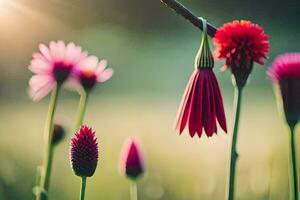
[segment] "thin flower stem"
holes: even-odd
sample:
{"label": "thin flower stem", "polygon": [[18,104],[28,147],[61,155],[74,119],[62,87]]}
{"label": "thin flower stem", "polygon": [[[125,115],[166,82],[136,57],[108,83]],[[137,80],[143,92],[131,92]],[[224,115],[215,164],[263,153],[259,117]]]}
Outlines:
{"label": "thin flower stem", "polygon": [[52,92],[50,100],[48,112],[46,122],[44,133],[45,143],[45,152],[43,168],[41,173],[40,192],[37,193],[36,199],[39,200],[47,200],[48,198],[48,193],[50,182],[53,153],[53,146],[51,145],[52,139],[53,128],[54,120],[54,116],[56,108],[59,90],[60,90],[60,86],[58,84],[55,89]]}
{"label": "thin flower stem", "polygon": [[86,179],[88,179],[86,177],[82,177],[81,184],[80,196],[79,200],[84,200],[85,198],[86,183]]}
{"label": "thin flower stem", "polygon": [[137,189],[137,185],[136,181],[132,181],[132,182],[130,186],[130,200],[138,200]]}
{"label": "thin flower stem", "polygon": [[[161,1],[180,15],[187,19],[188,20],[195,26],[199,28],[199,29],[203,31],[203,23],[201,19],[199,18],[184,6],[182,4],[175,0],[161,0]],[[214,37],[215,33],[216,33],[217,29],[216,27],[208,23],[207,24],[207,32],[210,37]]]}
{"label": "thin flower stem", "polygon": [[75,130],[78,130],[80,126],[81,126],[83,122],[84,116],[86,110],[88,99],[89,93],[85,91],[82,91],[79,104],[78,109],[77,119],[76,123]]}
{"label": "thin flower stem", "polygon": [[298,187],[297,164],[296,156],[295,137],[295,126],[293,125],[288,127],[290,128],[290,163],[289,165],[290,167],[289,173],[290,177],[290,189],[291,193],[290,194],[291,198],[289,199],[294,200],[298,200]]}
{"label": "thin flower stem", "polygon": [[242,91],[243,87],[239,87],[235,86],[234,108],[235,116],[233,133],[231,147],[231,148],[230,169],[229,174],[228,188],[226,198],[228,200],[234,200],[234,192],[235,180],[236,166],[236,162],[238,158],[238,154],[236,149],[238,134],[238,130],[240,114],[241,104]]}

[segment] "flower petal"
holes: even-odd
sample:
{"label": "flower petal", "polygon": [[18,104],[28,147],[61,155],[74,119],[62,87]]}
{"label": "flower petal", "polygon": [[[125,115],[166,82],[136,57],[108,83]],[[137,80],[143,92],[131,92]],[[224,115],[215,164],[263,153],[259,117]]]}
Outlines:
{"label": "flower petal", "polygon": [[97,81],[102,82],[104,82],[111,78],[111,77],[113,74],[113,70],[109,68],[109,69],[104,70],[101,74],[98,75],[97,80]]}
{"label": "flower petal", "polygon": [[191,101],[189,111],[189,132],[191,137],[193,137],[195,134],[197,130],[199,121],[197,121],[198,110],[197,106],[199,99],[201,96],[201,94],[199,94],[201,71],[200,74],[198,70],[196,77],[195,75],[194,84],[194,85],[191,91]]}
{"label": "flower petal", "polygon": [[190,103],[190,96],[192,88],[196,74],[196,71],[194,71],[189,80],[184,92],[182,100],[179,108],[175,122],[175,129],[179,129],[180,135],[184,129],[185,128],[188,117],[188,111]]}
{"label": "flower petal", "polygon": [[52,58],[49,48],[43,44],[40,44],[39,47],[40,50],[43,55],[49,62],[52,61]]}
{"label": "flower petal", "polygon": [[48,94],[54,87],[55,86],[55,82],[50,76],[44,75],[35,75],[30,79],[29,83],[30,87],[30,94],[31,98],[35,101],[38,101]]}
{"label": "flower petal", "polygon": [[98,67],[96,73],[97,74],[99,74],[104,71],[104,70],[107,66],[107,61],[104,59],[99,62]]}
{"label": "flower petal", "polygon": [[217,119],[222,129],[227,133],[226,119],[225,114],[223,103],[223,102],[221,94],[217,80],[215,76],[214,77],[212,82],[214,86],[214,92],[216,107],[216,113]]}

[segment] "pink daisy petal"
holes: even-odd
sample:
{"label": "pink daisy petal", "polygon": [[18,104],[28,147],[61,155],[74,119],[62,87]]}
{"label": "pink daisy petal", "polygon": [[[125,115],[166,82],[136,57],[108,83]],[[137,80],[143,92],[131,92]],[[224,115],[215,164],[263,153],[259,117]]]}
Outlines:
{"label": "pink daisy petal", "polygon": [[35,75],[30,79],[29,83],[30,87],[30,95],[34,101],[38,101],[39,100],[49,93],[53,88],[55,85],[55,83],[51,77],[47,75]]}
{"label": "pink daisy petal", "polygon": [[32,55],[33,59],[43,60],[45,62],[50,62],[40,53],[33,53]]}
{"label": "pink daisy petal", "polygon": [[97,74],[99,74],[104,71],[104,70],[107,66],[107,61],[103,59],[103,60],[100,61],[98,65],[98,67],[96,71]]}
{"label": "pink daisy petal", "polygon": [[46,84],[41,88],[37,91],[33,92],[34,91],[30,92],[30,95],[34,102],[35,101],[39,101],[53,90],[55,86],[55,83],[53,82],[48,82],[50,83]]}
{"label": "pink daisy petal", "polygon": [[104,82],[111,78],[113,74],[113,70],[109,68],[109,69],[104,70],[101,74],[98,75],[97,81],[100,82]]}
{"label": "pink daisy petal", "polygon": [[44,45],[45,44],[40,44],[39,47],[40,51],[47,60],[50,61],[52,60],[52,58],[49,48]]}
{"label": "pink daisy petal", "polygon": [[69,43],[66,47],[65,56],[65,62],[70,64],[76,56],[77,55],[76,52],[76,47],[74,43],[73,42]]}
{"label": "pink daisy petal", "polygon": [[37,59],[33,59],[31,63],[28,68],[29,68],[29,70],[35,73],[40,74],[48,74],[52,70],[50,65],[46,62],[42,60]]}
{"label": "pink daisy petal", "polygon": [[58,60],[63,61],[65,57],[65,45],[63,41],[58,41],[56,47],[57,47],[56,52],[57,56],[56,54]]}
{"label": "pink daisy petal", "polygon": [[51,41],[49,45],[49,47],[52,59],[55,60],[59,61],[58,60],[58,56],[59,58],[57,50],[57,46],[56,42],[52,41]]}
{"label": "pink daisy petal", "polygon": [[85,69],[90,70],[96,70],[96,68],[98,64],[98,58],[95,56],[90,56],[80,62],[80,66]]}

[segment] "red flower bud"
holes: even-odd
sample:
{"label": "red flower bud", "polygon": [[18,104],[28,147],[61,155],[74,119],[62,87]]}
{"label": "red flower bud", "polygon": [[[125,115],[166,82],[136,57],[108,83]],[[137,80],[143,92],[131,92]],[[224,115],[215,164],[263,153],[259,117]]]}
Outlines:
{"label": "red flower bud", "polygon": [[82,125],[79,131],[75,133],[75,134],[71,140],[70,158],[73,171],[74,171],[77,176],[86,177],[91,177],[94,173],[96,169],[98,160],[98,146],[97,139],[95,133],[92,129],[85,125]]}

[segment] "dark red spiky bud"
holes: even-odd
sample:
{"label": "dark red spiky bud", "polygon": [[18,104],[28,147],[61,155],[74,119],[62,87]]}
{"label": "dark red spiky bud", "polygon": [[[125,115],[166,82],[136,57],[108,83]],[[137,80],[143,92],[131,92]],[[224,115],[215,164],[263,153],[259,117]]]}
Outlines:
{"label": "dark red spiky bud", "polygon": [[92,129],[85,125],[82,125],[79,131],[75,133],[75,134],[71,140],[70,157],[72,168],[74,172],[77,176],[86,177],[91,177],[94,173],[96,169],[98,160],[98,146],[97,139],[95,133]]}

